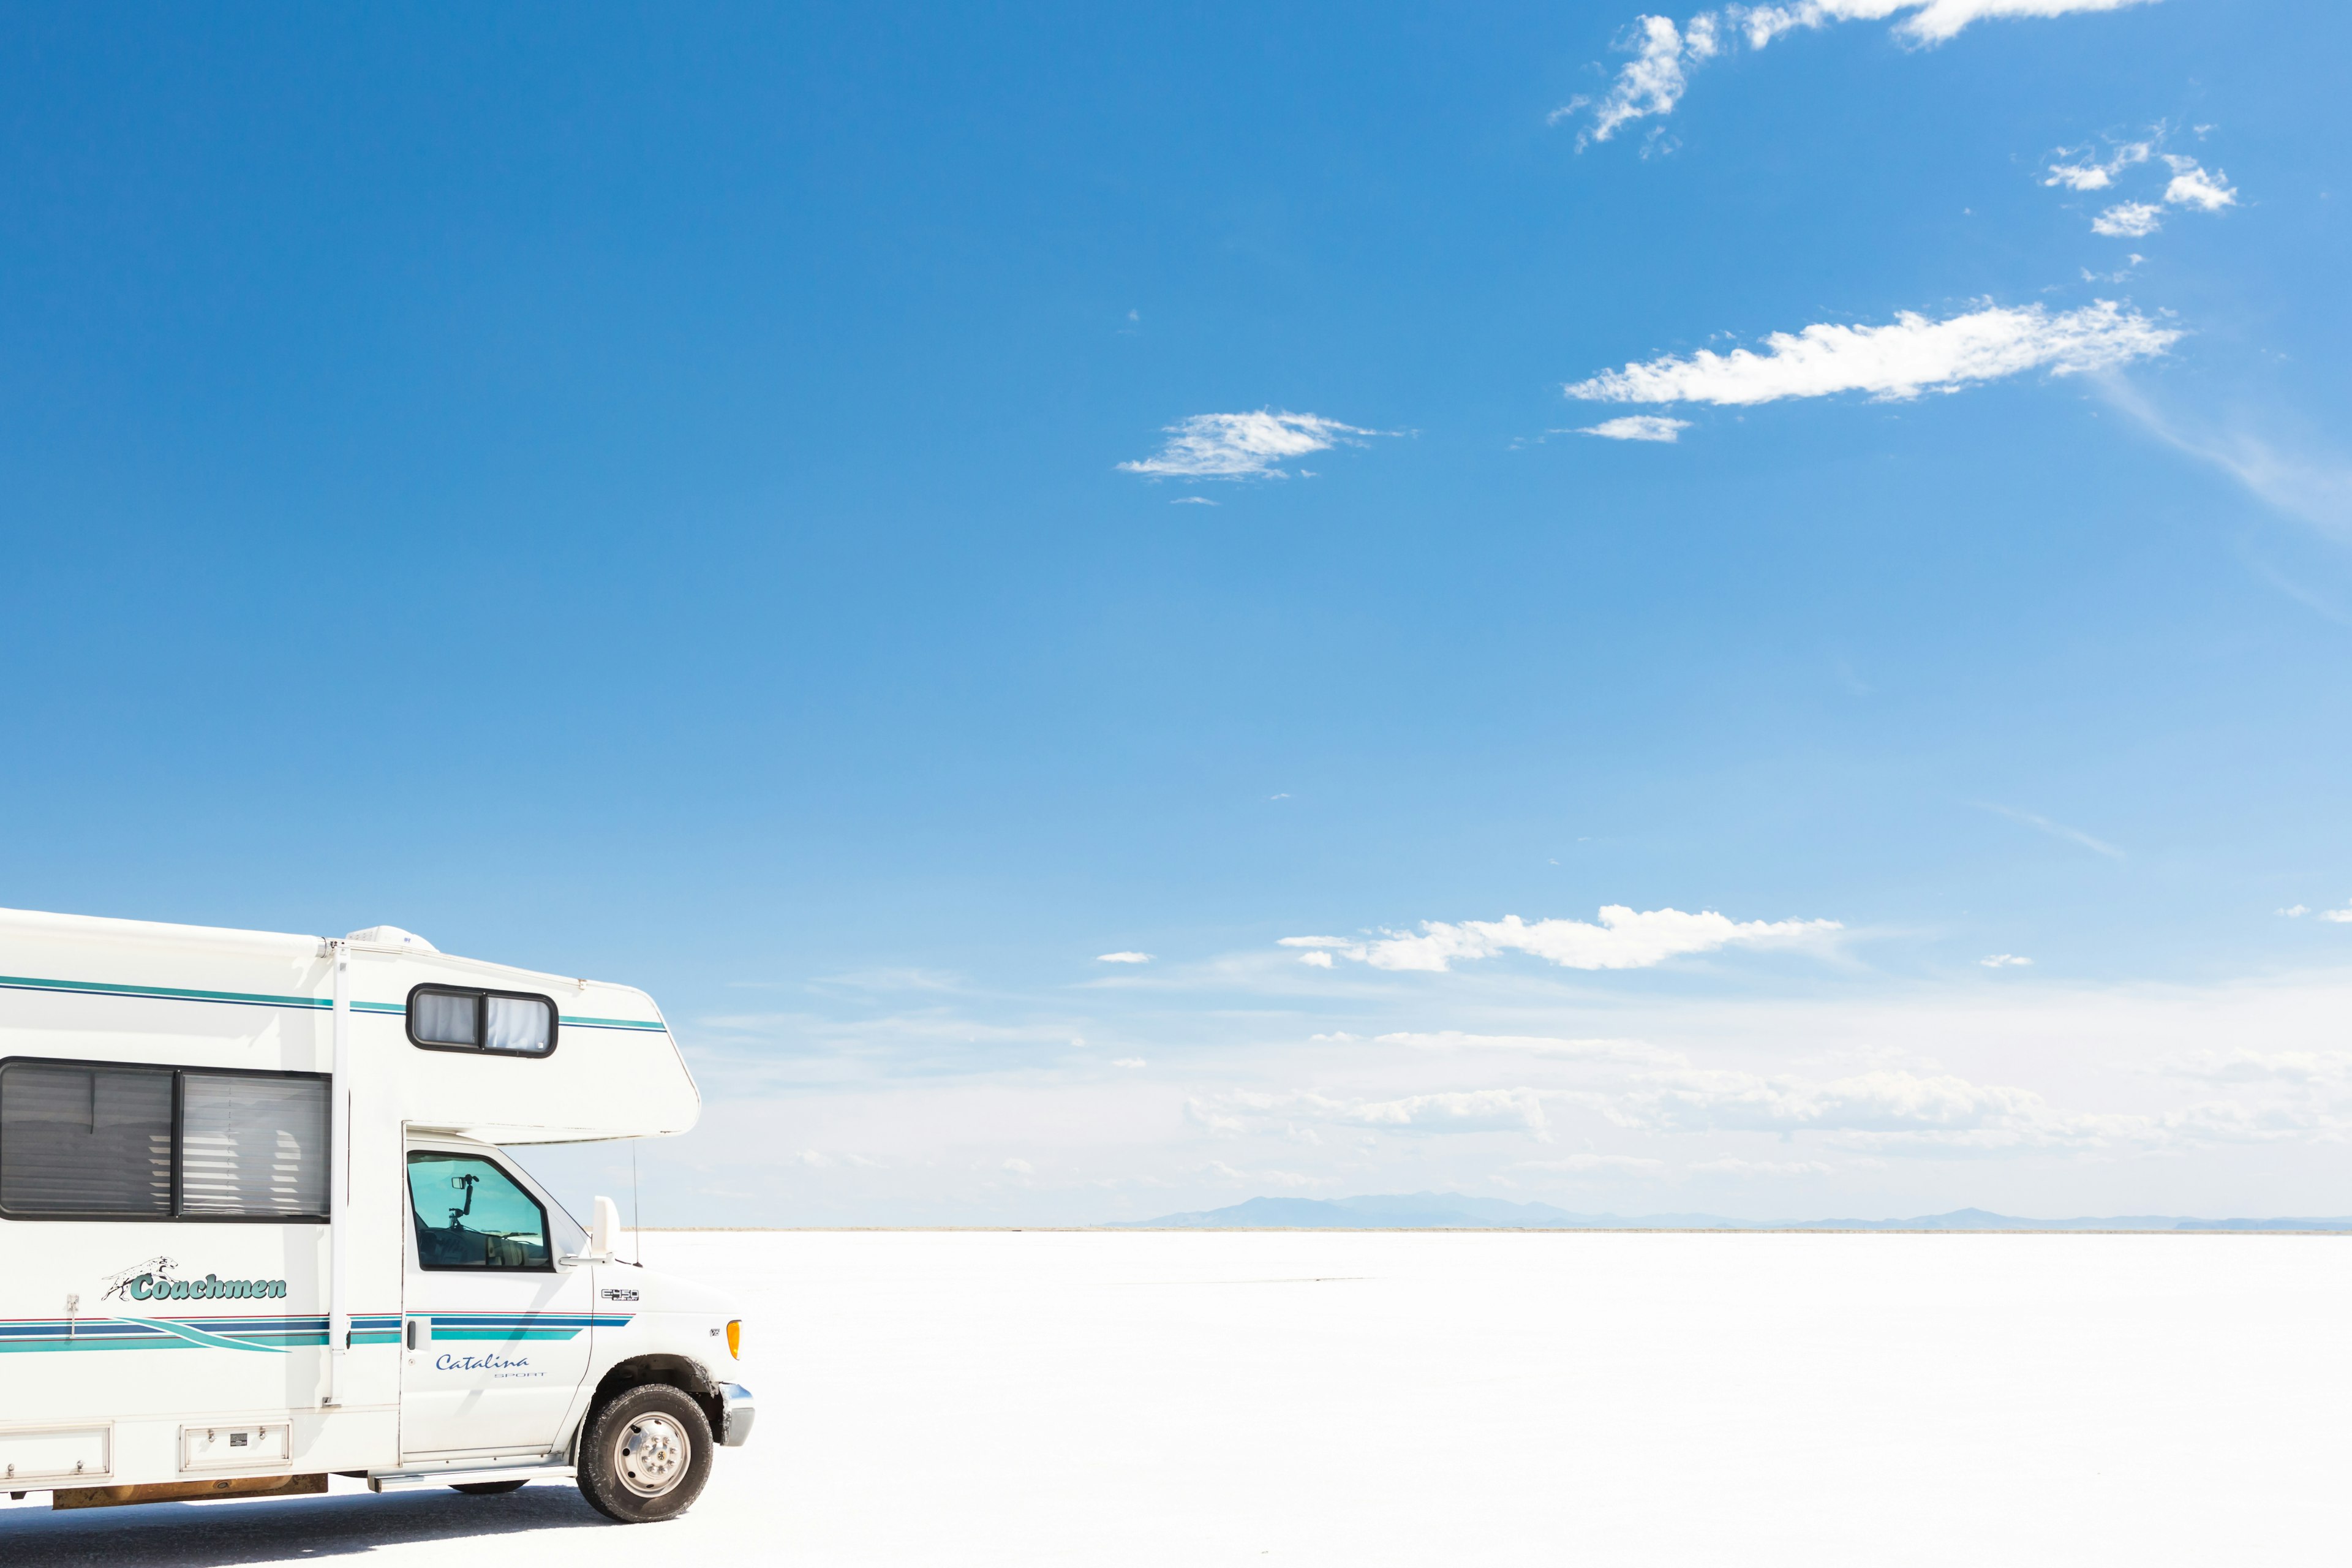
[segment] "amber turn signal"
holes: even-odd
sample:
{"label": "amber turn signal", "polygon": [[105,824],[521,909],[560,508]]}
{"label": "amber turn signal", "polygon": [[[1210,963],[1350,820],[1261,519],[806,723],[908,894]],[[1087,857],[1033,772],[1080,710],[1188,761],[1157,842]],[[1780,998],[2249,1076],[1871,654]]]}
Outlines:
{"label": "amber turn signal", "polygon": [[726,1337],[731,1357],[740,1359],[740,1351],[741,1322],[739,1319],[729,1322],[726,1329]]}

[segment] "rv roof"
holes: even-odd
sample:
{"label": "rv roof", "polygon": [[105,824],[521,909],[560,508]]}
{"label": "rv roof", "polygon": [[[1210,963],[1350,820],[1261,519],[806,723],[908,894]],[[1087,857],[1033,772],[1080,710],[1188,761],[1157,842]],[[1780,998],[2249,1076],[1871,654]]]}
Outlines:
{"label": "rv roof", "polygon": [[[317,954],[324,940],[317,936],[0,908],[0,934],[11,932],[154,945],[171,945],[288,955]],[[482,959],[441,953],[432,943],[399,927],[382,925],[353,931],[344,940],[364,950],[435,955],[449,963],[511,977],[583,989],[593,984],[635,992],[636,987],[538,971]]]}

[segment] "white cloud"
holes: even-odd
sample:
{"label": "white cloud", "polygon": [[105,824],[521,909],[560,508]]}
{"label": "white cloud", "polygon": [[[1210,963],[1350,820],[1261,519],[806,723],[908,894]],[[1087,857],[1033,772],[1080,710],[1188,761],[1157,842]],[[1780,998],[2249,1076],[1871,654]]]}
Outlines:
{"label": "white cloud", "polygon": [[1002,1169],[1009,1173],[1024,1175],[1034,1174],[1034,1168],[1029,1162],[1016,1158],[1008,1158],[1003,1162]]}
{"label": "white cloud", "polygon": [[2272,1142],[2336,1131],[2342,1123],[2333,1114],[2305,1104],[2251,1108],[2234,1101],[2211,1101],[2161,1114],[2076,1114],[2059,1111],[2032,1089],[1974,1082],[1957,1076],[1885,1069],[1820,1083],[1722,1070],[1684,1069],[1650,1075],[1646,1082],[1616,1098],[1587,1097],[1614,1124],[1640,1131],[1820,1132],[1846,1146],[1893,1151],[1993,1153],[2035,1150],[2176,1149],[2204,1144]]}
{"label": "white cloud", "polygon": [[1796,29],[1818,29],[1835,22],[1903,17],[1895,33],[1907,45],[1921,47],[1944,43],[1976,21],[2005,17],[2049,17],[2071,13],[2107,11],[2154,0],[1792,0],[1787,4],[1752,5],[1736,3],[1695,15],[1679,27],[1667,16],[1643,15],[1621,36],[1616,47],[1633,55],[1599,99],[1576,99],[1549,116],[1553,123],[1590,109],[1591,121],[1579,135],[1579,147],[1611,140],[1623,125],[1638,120],[1672,114],[1685,92],[1691,68],[1734,48],[1741,38],[1759,50],[1780,35]]}
{"label": "white cloud", "polygon": [[1431,1093],[1358,1105],[1349,1110],[1343,1120],[1361,1126],[1434,1131],[1526,1131],[1541,1140],[1549,1140],[1540,1096],[1532,1089],[1519,1088]]}
{"label": "white cloud", "polygon": [[2226,174],[2218,170],[2208,174],[2195,159],[2168,155],[2167,162],[2175,174],[2166,189],[2163,199],[2168,204],[2192,207],[2210,213],[2236,205],[2237,192],[2227,184]]}
{"label": "white cloud", "polygon": [[1800,27],[1816,29],[1835,22],[1906,17],[1895,29],[1897,37],[1915,46],[1931,46],[1948,41],[1977,21],[2009,18],[2044,18],[2076,13],[2112,11],[2155,0],[1793,0],[1790,4],[1726,7],[1738,20],[1752,47],[1760,47],[1777,35]]}
{"label": "white cloud", "polygon": [[1723,355],[1705,349],[1688,357],[1665,356],[1601,374],[1563,389],[1570,397],[1595,401],[1666,404],[1687,401],[1741,405],[1858,391],[1883,400],[1906,399],[2042,368],[2058,375],[2101,369],[2163,352],[2183,334],[2102,300],[2082,309],[2053,314],[2042,306],[1987,308],[1937,322],[1909,311],[1885,326],[1820,324],[1769,336],[1764,354],[1742,348]]}
{"label": "white cloud", "polygon": [[1309,1090],[1276,1093],[1236,1090],[1221,1096],[1188,1100],[1187,1115],[1211,1131],[1229,1135],[1279,1130],[1303,1121],[1376,1131],[1454,1133],[1517,1132],[1549,1141],[1540,1091],[1523,1087],[1417,1094],[1386,1100],[1342,1100]]}
{"label": "white cloud", "polygon": [[1990,968],[2023,967],[2032,966],[2033,961],[2029,957],[2007,953],[1997,953],[1984,957],[1979,961],[1981,965]]}
{"label": "white cloud", "polygon": [[1326,969],[1330,969],[1335,965],[1330,952],[1324,951],[1311,951],[1298,955],[1297,962],[1306,965]]}
{"label": "white cloud", "polygon": [[[1593,123],[1579,137],[1579,146],[1610,140],[1621,126],[1635,119],[1671,113],[1687,87],[1687,63],[1702,62],[1717,52],[1719,42],[1713,13],[1693,18],[1686,33],[1667,17],[1646,15],[1637,19],[1620,46],[1636,57],[1621,69],[1607,93],[1593,104]],[[1589,105],[1580,98],[1549,116],[1554,123]]]}
{"label": "white cloud", "polygon": [[2275,913],[2285,918],[2298,918],[2309,912],[2308,906],[2300,903],[2289,907],[2279,909]]}
{"label": "white cloud", "polygon": [[1735,1157],[1725,1157],[1692,1165],[1689,1169],[1696,1173],[1727,1174],[1746,1178],[1763,1176],[1809,1175],[1826,1175],[1833,1173],[1833,1167],[1822,1162],[1753,1162]]}
{"label": "white cloud", "polygon": [[1385,434],[1316,416],[1262,411],[1248,413],[1200,415],[1165,428],[1169,439],[1153,458],[1118,464],[1118,469],[1149,477],[1192,479],[1287,477],[1280,463],[1343,444],[1364,445],[1359,437]]}
{"label": "white cloud", "polygon": [[2352,905],[2343,909],[2321,911],[2318,916],[2321,921],[2329,922],[2352,924]]}
{"label": "white cloud", "polygon": [[[2046,186],[2063,186],[2078,192],[2090,192],[2110,188],[2116,174],[2128,168],[2147,162],[2153,154],[2154,143],[2143,141],[2117,145],[2112,157],[2103,162],[2095,160],[2071,163],[2055,162],[2048,166],[2049,177],[2043,182]],[[2060,157],[2083,157],[2082,153],[2061,152]]]}
{"label": "white cloud", "polygon": [[1447,1030],[1433,1032],[1395,1032],[1377,1036],[1375,1043],[1438,1050],[1499,1050],[1588,1060],[1641,1064],[1680,1063],[1681,1053],[1662,1049],[1639,1040],[1611,1038],[1569,1038],[1525,1036],[1483,1035]]}
{"label": "white cloud", "polygon": [[2161,210],[2157,206],[2147,203],[2125,202],[2108,207],[2093,220],[2093,231],[2098,235],[2113,237],[2142,237],[2157,231],[2161,226]]}
{"label": "white cloud", "polygon": [[1113,1059],[1111,1065],[1117,1068],[1129,1069],[1139,1069],[1148,1066],[1146,1058],[1131,1057]]}
{"label": "white cloud", "polygon": [[1220,503],[1209,498],[1201,496],[1184,496],[1171,499],[1170,504],[1207,506],[1215,507]]}
{"label": "white cloud", "polygon": [[1653,1158],[1586,1152],[1551,1160],[1514,1163],[1513,1169],[1574,1173],[1600,1172],[1618,1172],[1634,1174],[1654,1173],[1663,1170],[1664,1162]]}
{"label": "white cloud", "polygon": [[2266,1052],[2242,1048],[2190,1052],[2168,1059],[2156,1069],[2166,1076],[2210,1083],[2281,1083],[2302,1088],[2352,1083],[2352,1055],[2303,1051]]}
{"label": "white cloud", "polygon": [[1528,923],[1513,914],[1496,921],[1423,921],[1418,933],[1393,932],[1360,942],[1328,937],[1282,939],[1286,945],[1313,945],[1385,971],[1444,972],[1453,961],[1480,959],[1513,951],[1529,953],[1561,966],[1585,971],[1652,967],[1675,956],[1716,951],[1727,946],[1793,945],[1818,942],[1843,929],[1839,922],[1828,920],[1736,922],[1716,911],[1685,912],[1669,908],[1640,912],[1624,906],[1605,906],[1599,913],[1600,924],[1552,918]]}
{"label": "white cloud", "polygon": [[1638,415],[1617,417],[1574,432],[1614,440],[1672,443],[1678,441],[1680,431],[1690,427],[1690,422],[1660,416]]}
{"label": "white cloud", "polygon": [[1659,1131],[1700,1128],[1765,1131],[1822,1131],[1888,1132],[2009,1131],[2042,1125],[2054,1116],[2040,1096],[2028,1089],[1975,1084],[1953,1075],[1925,1076],[1900,1070],[1882,1070],[1823,1083],[1760,1077],[1737,1071],[1688,1069],[1656,1076],[1650,1084],[1622,1098],[1611,1110],[1612,1119],[1626,1125]]}
{"label": "white cloud", "polygon": [[1096,962],[1126,964],[1145,964],[1153,962],[1153,955],[1135,951],[1122,951],[1097,954]]}

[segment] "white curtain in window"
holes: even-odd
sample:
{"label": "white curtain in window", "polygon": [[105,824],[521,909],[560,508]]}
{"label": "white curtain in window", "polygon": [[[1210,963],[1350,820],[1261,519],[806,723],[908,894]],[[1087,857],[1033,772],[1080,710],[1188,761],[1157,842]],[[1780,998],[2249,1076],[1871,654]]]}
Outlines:
{"label": "white curtain in window", "polygon": [[540,1054],[548,1048],[550,1037],[550,1006],[541,1000],[491,995],[488,1000],[488,1049]]}
{"label": "white curtain in window", "polygon": [[477,993],[421,992],[415,995],[411,1004],[413,1031],[418,1040],[437,1044],[470,1047],[478,1046]]}

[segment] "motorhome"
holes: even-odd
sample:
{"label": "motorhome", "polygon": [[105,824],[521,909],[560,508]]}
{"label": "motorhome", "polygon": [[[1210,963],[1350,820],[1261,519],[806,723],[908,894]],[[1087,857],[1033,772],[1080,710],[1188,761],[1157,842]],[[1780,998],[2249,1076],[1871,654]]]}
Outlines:
{"label": "motorhome", "polygon": [[509,1154],[516,1146],[676,1135],[698,1119],[699,1093],[656,1005],[640,990],[451,956],[398,928],[374,927],[339,940],[0,910],[0,1488],[66,1509],[184,1498],[325,1491],[332,1474],[362,1478],[378,1492],[441,1486],[480,1495],[565,1478],[610,1519],[640,1523],[682,1513],[710,1477],[715,1449],[744,1442],[755,1406],[733,1376],[741,1320],[722,1294],[616,1257],[617,1207],[600,1196],[583,1227]]}

